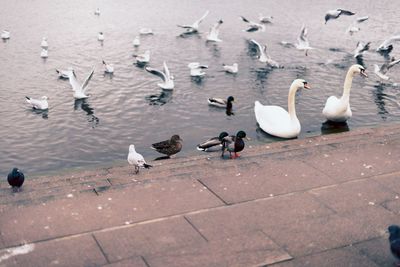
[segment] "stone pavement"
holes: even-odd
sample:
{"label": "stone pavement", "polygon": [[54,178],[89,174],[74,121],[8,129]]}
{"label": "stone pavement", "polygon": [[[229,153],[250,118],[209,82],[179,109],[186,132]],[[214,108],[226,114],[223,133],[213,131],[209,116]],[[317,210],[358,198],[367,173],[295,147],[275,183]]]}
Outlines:
{"label": "stone pavement", "polygon": [[386,230],[389,224],[400,224],[400,124],[388,127],[360,129],[349,132],[255,146],[248,145],[240,158],[235,160],[221,159],[218,153],[200,153],[194,157],[173,159],[151,163],[154,167],[135,176],[127,164],[93,170],[78,171],[27,179],[21,192],[12,193],[5,180],[0,182],[0,266],[137,266],[141,267],[196,266],[272,266],[276,267],[297,266],[393,266],[394,260],[390,254]]}

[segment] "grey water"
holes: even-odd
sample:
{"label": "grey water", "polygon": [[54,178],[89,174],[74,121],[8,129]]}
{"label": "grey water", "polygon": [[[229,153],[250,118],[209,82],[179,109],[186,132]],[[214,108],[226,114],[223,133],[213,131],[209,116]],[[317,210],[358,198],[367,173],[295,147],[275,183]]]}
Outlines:
{"label": "grey water", "polygon": [[[67,1],[51,0],[13,1],[0,0],[0,30],[7,29],[11,32],[11,39],[0,43],[0,175],[6,175],[15,165],[29,174],[68,168],[110,163],[126,159],[129,144],[135,144],[137,150],[150,160],[160,156],[149,148],[152,143],[164,140],[176,133],[184,140],[183,150],[177,157],[201,153],[195,150],[196,144],[225,130],[232,134],[243,129],[252,140],[249,144],[260,144],[279,140],[262,132],[257,126],[253,109],[254,101],[286,107],[288,88],[295,78],[305,78],[313,88],[309,91],[303,90],[296,95],[297,114],[302,125],[302,132],[298,138],[397,122],[400,118],[399,105],[399,88],[394,84],[381,84],[373,74],[373,64],[381,64],[385,59],[374,50],[383,40],[399,32],[397,1],[381,0],[330,1],[310,0],[299,1],[245,0],[193,0],[189,1],[167,0],[147,1],[141,0],[87,1],[73,0]],[[321,113],[326,99],[331,95],[340,96],[348,67],[358,62],[352,55],[358,41],[371,42],[371,50],[364,55],[362,64],[367,68],[368,78],[355,77],[351,93],[353,116],[342,129],[327,129]],[[151,50],[150,67],[161,68],[165,60],[175,78],[175,90],[165,92],[157,86],[160,79],[134,64],[132,54]],[[78,79],[83,81],[94,65],[95,73],[89,84],[90,99],[75,101],[68,81],[58,79],[55,69],[67,69],[70,65],[75,69]],[[285,67],[281,69],[270,69],[260,62],[248,44],[249,38],[268,45],[270,56]],[[283,40],[294,42],[298,36],[303,23],[307,26],[310,45],[316,47],[305,56],[303,52],[281,46],[279,42]],[[257,22],[259,13],[273,16],[273,24],[267,24],[264,32],[245,32],[246,24],[239,19],[240,15]],[[225,97],[235,96],[234,116],[227,116],[223,110],[207,106],[207,97]],[[200,25],[200,34],[180,37],[183,30],[176,24],[190,24],[202,16],[207,9],[211,12]],[[50,108],[47,112],[35,112],[25,102],[25,96],[38,98],[44,95],[48,96]],[[200,81],[192,80],[187,66],[191,61],[209,65],[206,76]],[[206,43],[205,34],[218,19],[224,20],[220,30],[221,43]],[[325,11],[337,8],[349,9],[357,14],[351,17],[344,16],[324,24]],[[369,20],[359,25],[360,31],[351,36],[344,33],[357,17],[369,15]],[[142,36],[140,48],[134,48],[132,42],[141,27],[153,28],[154,35]],[[222,72],[222,63],[230,64],[239,63],[239,74],[232,75]],[[45,60],[40,57],[42,37],[48,37],[49,57]],[[104,74],[102,60],[114,64],[115,72],[112,76]],[[400,82],[400,65],[389,71],[394,82]],[[391,56],[400,56],[400,44],[392,50]],[[96,38],[101,30],[106,38],[102,44]],[[100,8],[101,16],[93,15],[96,8]]]}

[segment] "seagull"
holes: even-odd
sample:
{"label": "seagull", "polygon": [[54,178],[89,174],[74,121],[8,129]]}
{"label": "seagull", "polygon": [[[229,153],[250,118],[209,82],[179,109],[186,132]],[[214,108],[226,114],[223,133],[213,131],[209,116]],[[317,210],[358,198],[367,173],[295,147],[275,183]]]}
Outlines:
{"label": "seagull", "polygon": [[48,104],[48,97],[43,95],[41,99],[34,99],[27,96],[26,97],[26,102],[30,104],[31,105],[33,109],[38,110],[47,110],[49,105]]}
{"label": "seagull", "polygon": [[381,65],[381,67],[380,67],[376,64],[374,64],[374,73],[381,79],[387,81],[391,78],[385,74],[390,70],[390,68],[399,63],[400,63],[400,59],[395,60],[395,58],[392,58],[390,62],[387,62]]}
{"label": "seagull", "polygon": [[224,137],[228,136],[230,135],[226,132],[221,132],[218,137],[213,137],[207,140],[202,143],[197,145],[197,150],[204,151],[210,151],[211,149],[212,148],[218,146],[222,146],[222,141]]}
{"label": "seagull", "polygon": [[100,42],[104,41],[104,36],[103,32],[99,32],[98,35],[98,41],[102,41]]}
{"label": "seagull", "polygon": [[193,63],[189,63],[188,66],[190,69],[190,75],[193,77],[200,77],[205,75],[206,73],[202,70],[204,69],[208,69],[208,66],[206,65],[201,65],[200,63],[196,62],[191,62]]}
{"label": "seagull", "polygon": [[102,62],[105,67],[105,72],[111,74],[114,72],[114,68],[113,64],[108,64],[103,60]]}
{"label": "seagull", "polygon": [[136,47],[140,46],[140,37],[138,36],[136,36],[133,41],[133,46]]}
{"label": "seagull", "polygon": [[42,49],[40,56],[43,58],[47,58],[48,56],[48,50],[46,49]]}
{"label": "seagull", "polygon": [[258,53],[258,57],[259,61],[263,63],[267,63],[270,67],[275,68],[279,68],[280,66],[279,64],[270,57],[267,51],[267,45],[261,45],[256,41],[253,39],[251,39],[250,42],[256,45]]}
{"label": "seagull", "polygon": [[9,184],[13,189],[14,191],[18,191],[21,186],[23,185],[24,181],[25,178],[23,173],[17,168],[13,168],[13,170],[8,174],[7,179]]}
{"label": "seagull", "polygon": [[99,16],[100,14],[100,10],[101,9],[97,8],[94,13],[95,15]]}
{"label": "seagull", "polygon": [[1,37],[3,40],[10,39],[10,32],[7,30],[3,30],[1,34]]}
{"label": "seagull", "polygon": [[369,19],[369,17],[367,16],[363,16],[365,17],[360,17],[355,20],[352,25],[350,25],[346,31],[346,33],[351,34],[349,35],[353,35],[356,32],[360,31],[360,28],[356,26],[356,25],[365,21]]}
{"label": "seagull", "polygon": [[209,33],[208,31],[207,38],[206,36],[207,41],[218,42],[222,42],[222,40],[218,38],[219,32],[219,28],[223,22],[221,19],[211,27]]}
{"label": "seagull", "polygon": [[259,30],[264,31],[265,31],[265,26],[261,24],[251,21],[250,21],[244,17],[242,16],[239,17],[245,22],[248,23],[248,28],[245,30],[244,31],[250,32],[254,32]]}
{"label": "seagull", "polygon": [[304,50],[306,57],[308,54],[308,50],[313,49],[315,48],[311,47],[310,48],[309,42],[307,37],[307,33],[308,31],[304,24],[303,23],[301,30],[301,32],[298,38],[297,39],[297,43],[294,44],[297,49],[300,50]]}
{"label": "seagull", "polygon": [[186,34],[197,33],[199,28],[200,23],[202,22],[209,13],[209,11],[207,10],[202,17],[193,23],[194,24],[188,25],[176,25],[179,27],[186,29],[185,35]]}
{"label": "seagull", "polygon": [[370,46],[370,42],[369,42],[365,44],[362,42],[358,42],[357,45],[356,49],[354,51],[354,58],[356,58],[362,56],[365,51],[369,50]]}
{"label": "seagull", "polygon": [[72,67],[68,67],[68,69],[66,70],[60,70],[56,69],[56,71],[61,79],[69,79],[69,75],[72,73],[73,69]]}
{"label": "seagull", "polygon": [[144,159],[142,155],[136,152],[135,147],[132,143],[129,147],[129,153],[127,159],[127,160],[129,164],[134,166],[135,170],[135,173],[138,174],[140,168],[146,168],[148,169],[153,166],[148,164],[147,164]]}
{"label": "seagull", "polygon": [[387,39],[379,45],[379,46],[376,50],[377,52],[390,53],[392,51],[393,47],[393,43],[400,40],[400,35],[395,35],[397,36],[393,36]]}
{"label": "seagull", "polygon": [[88,84],[94,73],[94,66],[92,70],[85,80],[82,85],[78,83],[75,72],[73,69],[69,75],[69,81],[72,87],[74,93],[73,95],[75,99],[80,99],[87,98],[90,96],[85,94],[88,87]]}
{"label": "seagull", "polygon": [[142,35],[150,35],[154,34],[152,29],[150,28],[142,28],[139,30],[139,34]]}
{"label": "seagull", "polygon": [[238,63],[233,63],[233,65],[228,65],[224,64],[222,65],[225,72],[232,74],[236,74],[238,71]]}
{"label": "seagull", "polygon": [[43,37],[41,43],[41,48],[46,49],[48,48],[48,44],[47,39],[46,37]]}
{"label": "seagull", "polygon": [[147,50],[142,54],[137,54],[139,55],[134,54],[133,57],[135,57],[137,62],[137,64],[145,64],[149,62],[150,58],[150,52],[151,51]]}
{"label": "seagull", "polygon": [[264,24],[271,23],[272,23],[273,16],[263,16],[260,12],[259,17],[259,21],[262,23],[266,23]]}
{"label": "seagull", "polygon": [[[398,260],[400,259],[400,227],[397,225],[390,225],[388,228],[389,235],[390,249],[393,256]],[[399,266],[399,263],[397,263],[396,266]]]}
{"label": "seagull", "polygon": [[334,9],[336,10],[331,10],[327,11],[326,15],[325,16],[325,25],[331,19],[336,19],[340,17],[338,16],[344,15],[351,16],[356,14],[353,12],[341,9]]}
{"label": "seagull", "polygon": [[[227,136],[222,139],[222,153],[221,157],[225,157],[224,156],[225,151],[228,151],[230,154],[230,158],[232,159],[236,158],[240,156],[237,152],[239,152],[243,150],[245,146],[244,140],[242,139],[246,137],[246,133],[243,131],[238,131],[236,135],[237,136]],[[233,158],[231,154],[232,152],[234,153],[234,157]]]}
{"label": "seagull", "polygon": [[154,68],[148,67],[144,68],[147,69],[145,70],[151,73],[160,77],[163,81],[163,83],[158,83],[157,85],[163,89],[167,90],[171,90],[174,88],[174,84],[173,77],[170,73],[166,63],[164,60],[163,65],[163,71],[158,70]]}
{"label": "seagull", "polygon": [[182,148],[182,141],[183,141],[180,137],[180,136],[175,134],[168,140],[167,140],[152,144],[151,148],[156,150],[158,152],[164,154],[166,154],[168,158],[172,155],[173,155],[179,152]]}

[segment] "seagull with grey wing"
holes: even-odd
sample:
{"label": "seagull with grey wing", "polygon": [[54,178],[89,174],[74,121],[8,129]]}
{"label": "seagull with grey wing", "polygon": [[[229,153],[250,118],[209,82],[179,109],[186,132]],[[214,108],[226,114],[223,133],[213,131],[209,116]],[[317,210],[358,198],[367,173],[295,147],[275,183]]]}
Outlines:
{"label": "seagull with grey wing", "polygon": [[258,58],[260,62],[268,64],[270,67],[275,68],[280,68],[280,66],[276,61],[271,58],[267,51],[267,45],[262,45],[253,39],[251,39],[250,42],[256,46],[258,53]]}
{"label": "seagull with grey wing", "polygon": [[149,67],[144,68],[148,71],[148,72],[158,76],[163,80],[163,83],[158,83],[157,85],[161,88],[167,90],[172,90],[174,87],[174,80],[173,82],[174,77],[171,75],[169,70],[165,61],[163,63],[163,71],[161,71],[157,69]]}
{"label": "seagull with grey wing", "polygon": [[368,51],[370,47],[370,42],[366,43],[366,44],[362,42],[358,42],[357,45],[357,46],[354,52],[354,58],[360,57],[362,56],[364,52]]}
{"label": "seagull with grey wing", "polygon": [[389,68],[391,68],[399,63],[400,63],[400,59],[397,59],[397,60],[393,57],[390,62],[386,62],[379,67],[377,64],[374,64],[374,74],[381,79],[386,81],[390,80],[390,77],[385,74],[391,69]]}
{"label": "seagull with grey wing", "polygon": [[185,29],[187,31],[182,34],[188,34],[197,33],[199,28],[200,23],[204,20],[209,13],[209,11],[207,10],[202,17],[194,22],[193,24],[189,25],[177,25],[177,26]]}
{"label": "seagull with grey wing", "polygon": [[359,26],[358,28],[358,24],[362,23],[363,22],[368,20],[370,18],[367,16],[363,16],[365,17],[360,17],[355,20],[352,25],[351,25],[347,28],[346,33],[350,34],[351,35],[352,35],[357,32],[361,30]]}
{"label": "seagull with grey wing", "polygon": [[379,46],[376,50],[378,52],[386,53],[390,53],[392,51],[394,42],[396,41],[400,41],[400,35],[395,35],[397,36],[393,36],[385,40]]}
{"label": "seagull with grey wing", "polygon": [[240,16],[240,19],[248,24],[248,28],[245,30],[243,31],[251,32],[260,31],[258,30],[265,31],[265,26],[256,22],[252,21],[249,20],[242,16]]}
{"label": "seagull with grey wing", "polygon": [[79,83],[76,77],[75,71],[73,69],[69,74],[69,81],[72,87],[74,93],[73,94],[74,98],[76,99],[80,99],[87,98],[90,96],[86,94],[87,87],[88,89],[88,84],[92,77],[94,73],[94,66],[92,70],[89,74],[85,80],[82,84]]}
{"label": "seagull with grey wing", "polygon": [[138,174],[141,167],[142,168],[146,168],[148,169],[153,166],[151,165],[147,164],[142,155],[136,152],[135,147],[132,143],[129,147],[129,153],[127,159],[127,160],[129,164],[134,166],[135,170],[135,174]]}
{"label": "seagull with grey wing", "polygon": [[328,21],[332,19],[336,19],[340,17],[342,15],[344,15],[351,16],[356,14],[354,12],[342,9],[333,9],[335,10],[331,10],[327,11],[326,15],[325,16],[325,23],[326,25]]}
{"label": "seagull with grey wing", "polygon": [[222,40],[218,38],[219,33],[219,29],[222,23],[223,23],[222,19],[221,19],[211,27],[210,30],[207,35],[206,40],[210,42],[222,42]]}
{"label": "seagull with grey wing", "polygon": [[301,32],[298,38],[297,37],[297,42],[293,45],[299,50],[303,50],[305,51],[305,55],[308,56],[308,50],[315,49],[312,47],[310,47],[309,42],[307,36],[308,31],[304,24],[303,23],[301,30]]}

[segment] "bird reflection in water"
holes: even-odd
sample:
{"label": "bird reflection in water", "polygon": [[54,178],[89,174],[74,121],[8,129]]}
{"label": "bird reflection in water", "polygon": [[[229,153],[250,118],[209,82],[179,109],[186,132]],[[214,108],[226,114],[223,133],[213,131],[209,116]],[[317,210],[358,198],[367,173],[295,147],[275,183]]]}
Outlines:
{"label": "bird reflection in water", "polygon": [[206,48],[207,46],[210,52],[211,52],[214,57],[219,58],[221,55],[221,50],[217,43],[213,42],[206,42]]}
{"label": "bird reflection in water", "polygon": [[386,121],[388,112],[386,109],[385,104],[385,99],[387,98],[387,94],[386,94],[383,92],[385,88],[385,84],[380,83],[373,86],[377,90],[374,90],[372,91],[374,99],[374,101],[378,109],[378,113],[384,121],[385,119]]}
{"label": "bird reflection in water", "polygon": [[162,90],[160,94],[150,95],[145,98],[149,103],[151,105],[163,105],[171,101],[172,97],[172,90]]}
{"label": "bird reflection in water", "polygon": [[48,109],[44,110],[34,109],[33,108],[31,109],[33,113],[37,114],[42,116],[43,119],[48,119],[48,111],[49,111]]}
{"label": "bird reflection in water", "polygon": [[94,115],[94,109],[90,107],[89,102],[88,104],[87,99],[76,99],[74,105],[74,110],[78,110],[80,109],[86,112],[87,118],[88,118],[88,122],[92,124],[92,128],[95,128],[99,123],[99,118]]}
{"label": "bird reflection in water", "polygon": [[345,132],[349,131],[349,127],[347,123],[348,122],[341,122],[325,121],[321,126],[321,133],[324,134],[328,134]]}

